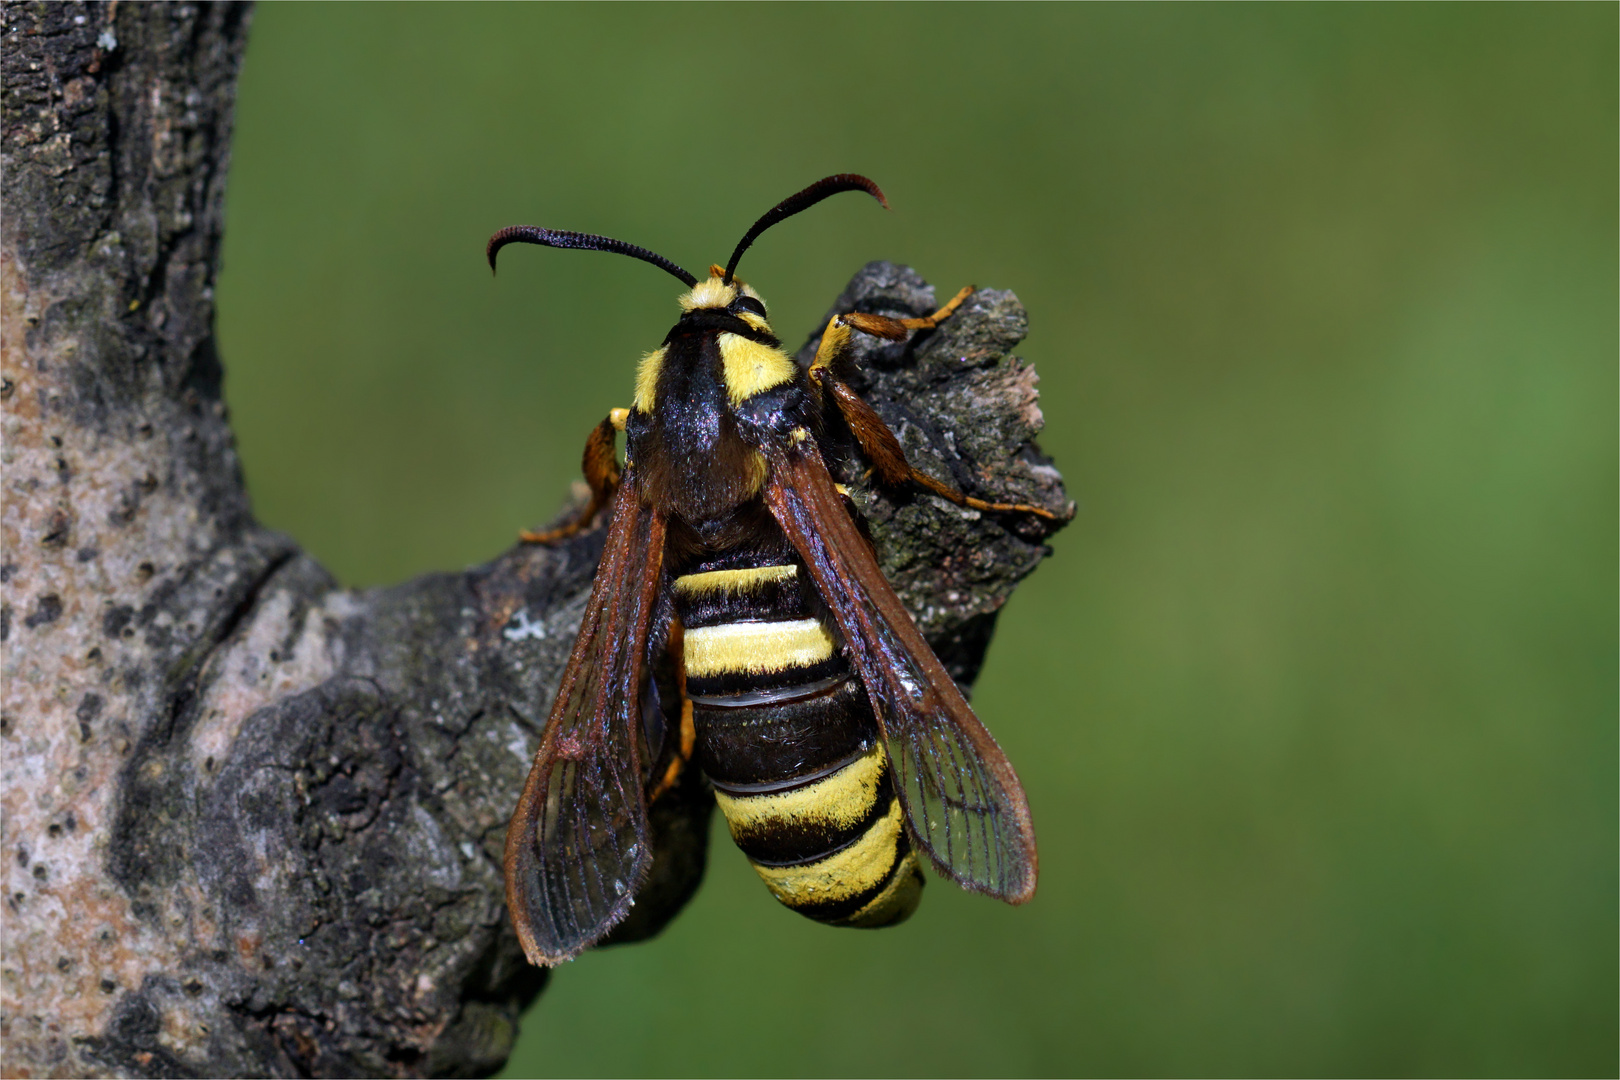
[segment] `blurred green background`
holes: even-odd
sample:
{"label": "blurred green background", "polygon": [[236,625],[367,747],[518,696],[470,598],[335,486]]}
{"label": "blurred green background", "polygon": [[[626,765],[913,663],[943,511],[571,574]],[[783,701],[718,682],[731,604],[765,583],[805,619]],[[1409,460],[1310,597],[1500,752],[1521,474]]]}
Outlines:
{"label": "blurred green background", "polygon": [[1613,6],[262,6],[257,12],[241,87],[219,310],[230,400],[256,510],[357,586],[485,561],[560,505],[590,425],[629,397],[634,361],[673,321],[676,283],[654,269],[607,256],[516,248],[492,280],[482,246],[494,229],[519,222],[608,233],[702,269],[775,201],[827,172],[862,171],[885,186],[892,214],[850,196],[773,230],[745,267],[795,346],[852,272],[873,257],[912,263],[946,295],[963,282],[1014,289],[1029,308],[1051,452],[1080,507],[1052,558],[1007,609],[974,701],[1024,776],[1043,844],[1040,895],[1017,911],[933,883],[909,925],[877,934],[820,928],[776,905],[721,833],[700,895],[660,940],[568,964],[528,1016],[509,1075],[1615,1074],[1617,1067],[1617,8]]}

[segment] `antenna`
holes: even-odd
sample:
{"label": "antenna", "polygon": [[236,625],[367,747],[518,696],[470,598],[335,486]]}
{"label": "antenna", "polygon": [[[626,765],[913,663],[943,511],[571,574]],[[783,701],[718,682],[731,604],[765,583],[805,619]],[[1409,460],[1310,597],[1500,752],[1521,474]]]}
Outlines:
{"label": "antenna", "polygon": [[499,250],[509,243],[527,243],[556,248],[591,250],[622,254],[650,263],[663,269],[683,282],[689,288],[695,286],[697,278],[669,260],[645,248],[603,236],[573,232],[550,230],[535,226],[512,226],[499,231],[490,238],[486,250],[486,256],[493,273],[496,267],[496,257]]}
{"label": "antenna", "polygon": [[844,191],[861,190],[873,196],[885,209],[889,208],[886,198],[874,181],[857,174],[836,174],[822,179],[784,200],[756,221],[736,247],[726,267],[723,282],[729,284],[742,255],[763,232],[778,223],[811,207],[830,196]]}

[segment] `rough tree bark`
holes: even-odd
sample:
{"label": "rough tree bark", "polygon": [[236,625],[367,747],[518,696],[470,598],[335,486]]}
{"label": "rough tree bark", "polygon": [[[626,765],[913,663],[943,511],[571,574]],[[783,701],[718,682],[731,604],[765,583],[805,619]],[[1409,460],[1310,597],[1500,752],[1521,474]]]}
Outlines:
{"label": "rough tree bark", "polygon": [[[507,1057],[519,1012],[545,980],[522,961],[501,900],[500,846],[601,548],[600,530],[553,549],[515,547],[484,566],[372,591],[343,591],[289,540],[252,520],[222,403],[212,306],[235,79],[249,20],[244,5],[3,5],[3,441],[3,824],[6,877],[0,1023],[5,1075],[404,1075],[488,1073]],[[920,465],[969,489],[1070,511],[1058,475],[1031,442],[1040,426],[1032,370],[1008,353],[1025,332],[1024,312],[1010,292],[981,291],[946,326],[912,346],[870,349],[866,391]],[[893,581],[956,676],[972,681],[1001,603],[1043,556],[1047,526],[990,519],[930,497],[890,498],[846,466]],[[712,801],[696,774],[657,808],[658,870],[620,941],[654,934],[692,893],[702,872]],[[859,273],[833,307],[916,315],[934,307],[934,291],[908,270],[877,262]]]}

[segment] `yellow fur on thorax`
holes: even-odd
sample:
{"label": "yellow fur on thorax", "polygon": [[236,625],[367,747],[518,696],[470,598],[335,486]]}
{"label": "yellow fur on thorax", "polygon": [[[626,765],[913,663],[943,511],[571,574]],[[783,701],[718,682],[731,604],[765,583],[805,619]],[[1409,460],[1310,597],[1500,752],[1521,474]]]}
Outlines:
{"label": "yellow fur on thorax", "polygon": [[[735,406],[755,394],[791,380],[798,371],[795,362],[781,351],[733,334],[721,333],[718,338],[724,366],[724,376],[731,404]],[[753,288],[735,279],[729,285],[723,282],[721,268],[713,267],[709,278],[694,285],[690,291],[678,297],[678,303],[684,311],[727,308],[740,294],[765,302]],[[636,411],[650,415],[656,404],[657,383],[666,352],[661,348],[645,355],[638,368],[634,402]],[[756,331],[771,333],[768,322],[756,313],[743,310],[736,316]]]}
{"label": "yellow fur on thorax", "polygon": [[724,365],[724,374],[729,400],[735,407],[756,394],[792,380],[798,372],[796,363],[780,350],[738,335],[723,332],[717,337]]}
{"label": "yellow fur on thorax", "polygon": [[665,356],[665,349],[661,347],[645,355],[638,365],[635,393],[633,403],[634,409],[646,415],[652,415],[655,403],[657,382]]}
{"label": "yellow fur on thorax", "polygon": [[680,296],[677,301],[684,311],[707,308],[725,308],[739,295],[736,283],[724,284],[719,277],[711,277],[694,285],[690,291]]}
{"label": "yellow fur on thorax", "polygon": [[[690,291],[678,297],[677,302],[684,311],[711,308],[726,308],[740,295],[747,296],[764,303],[763,298],[750,286],[735,278],[728,284],[723,282],[723,268],[711,266],[711,277],[695,284]],[[745,320],[753,324],[753,320],[745,316]]]}

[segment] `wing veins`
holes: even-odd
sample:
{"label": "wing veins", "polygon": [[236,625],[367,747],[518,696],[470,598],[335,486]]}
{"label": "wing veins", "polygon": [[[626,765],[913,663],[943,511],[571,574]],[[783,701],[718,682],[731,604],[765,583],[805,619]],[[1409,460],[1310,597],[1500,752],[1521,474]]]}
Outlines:
{"label": "wing veins", "polygon": [[582,624],[540,742],[530,776],[508,831],[506,853],[508,905],[527,957],[536,964],[552,964],[577,954],[605,934],[625,913],[650,856],[636,725],[645,646],[662,574],[664,523],[662,515],[640,504],[632,474],[628,470],[615,498],[612,522]]}
{"label": "wing veins", "polygon": [[[1020,785],[1010,764],[969,708],[890,587],[845,510],[811,438],[792,448],[762,447],[771,466],[765,494],[768,507],[807,564],[842,633],[850,659],[872,694],[913,837],[942,873],[967,888],[1019,903],[1032,896],[1037,871],[1033,831]],[[930,813],[930,802],[938,809],[937,829]],[[969,776],[976,792],[962,785]]]}

